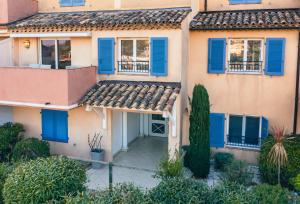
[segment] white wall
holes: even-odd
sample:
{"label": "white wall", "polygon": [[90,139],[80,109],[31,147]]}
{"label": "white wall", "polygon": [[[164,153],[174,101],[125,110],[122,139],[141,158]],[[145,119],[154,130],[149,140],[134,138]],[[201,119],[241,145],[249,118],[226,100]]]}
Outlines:
{"label": "white wall", "polygon": [[113,110],[112,119],[112,126],[113,124],[112,131],[112,151],[113,155],[114,155],[120,151],[122,147],[122,129],[123,131],[122,124],[122,112],[114,111]]}
{"label": "white wall", "polygon": [[12,41],[9,37],[8,39],[1,40],[0,43],[0,66],[10,66],[14,65],[12,63]]}
{"label": "white wall", "polygon": [[7,106],[0,106],[0,125],[1,125],[8,122],[13,122],[13,119],[12,108]]}
{"label": "white wall", "polygon": [[128,144],[138,137],[139,136],[140,124],[140,117],[138,113],[127,113],[127,125],[128,123],[127,133],[128,139],[127,137]]}

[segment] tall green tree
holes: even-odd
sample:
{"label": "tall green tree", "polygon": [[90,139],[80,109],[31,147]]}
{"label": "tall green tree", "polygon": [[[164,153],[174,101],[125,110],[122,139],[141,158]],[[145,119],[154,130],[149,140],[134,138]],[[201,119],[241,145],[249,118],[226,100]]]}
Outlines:
{"label": "tall green tree", "polygon": [[193,92],[193,96],[191,104],[190,123],[189,133],[190,147],[190,152],[189,165],[191,170],[196,177],[205,178],[209,175],[210,161],[210,142],[209,133],[210,117],[209,119],[210,109],[209,97],[205,87],[201,85],[195,85]]}

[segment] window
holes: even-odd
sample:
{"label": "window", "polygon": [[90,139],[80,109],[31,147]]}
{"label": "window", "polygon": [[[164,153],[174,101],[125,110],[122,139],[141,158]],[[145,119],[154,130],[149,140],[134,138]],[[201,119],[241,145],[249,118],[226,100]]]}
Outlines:
{"label": "window", "polygon": [[42,117],[42,139],[44,140],[60,142],[64,142],[67,143],[68,141],[68,114],[66,111],[48,110],[45,109],[41,111]]}
{"label": "window", "polygon": [[147,39],[121,39],[119,42],[119,60],[118,62],[119,72],[141,73],[149,73],[149,64],[150,54],[149,49],[150,51],[149,40]]}
{"label": "window", "polygon": [[64,69],[68,66],[71,66],[71,44],[70,40],[41,40],[41,64],[46,65],[51,65],[52,70],[53,69]]}
{"label": "window", "polygon": [[84,6],[85,4],[85,0],[60,0],[60,4],[62,7],[67,6]]}
{"label": "window", "polygon": [[260,147],[261,141],[262,121],[262,117],[251,116],[229,115],[228,120],[227,141],[227,145],[246,147],[252,147],[256,148]]}
{"label": "window", "polygon": [[261,0],[229,0],[229,3],[232,4],[260,4],[261,2]]}
{"label": "window", "polygon": [[228,71],[231,72],[261,72],[262,70],[262,49],[263,41],[260,39],[230,39],[229,42],[229,54]]}

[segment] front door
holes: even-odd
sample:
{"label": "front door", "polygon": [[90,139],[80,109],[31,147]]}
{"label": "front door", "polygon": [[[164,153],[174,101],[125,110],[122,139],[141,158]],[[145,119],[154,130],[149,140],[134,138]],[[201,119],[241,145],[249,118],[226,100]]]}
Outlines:
{"label": "front door", "polygon": [[150,128],[151,136],[166,137],[167,137],[167,124],[166,119],[161,116],[163,115],[156,114],[152,114],[150,117]]}

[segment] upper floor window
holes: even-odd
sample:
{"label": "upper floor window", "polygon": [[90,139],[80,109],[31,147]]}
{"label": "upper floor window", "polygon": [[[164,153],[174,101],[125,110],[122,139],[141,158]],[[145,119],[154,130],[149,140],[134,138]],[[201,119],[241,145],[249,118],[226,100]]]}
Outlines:
{"label": "upper floor window", "polygon": [[85,0],[60,0],[60,5],[64,7],[67,6],[84,6],[85,4]]}
{"label": "upper floor window", "polygon": [[150,49],[150,44],[148,39],[120,39],[119,44],[119,52],[118,71],[120,72],[141,73],[149,73]]}
{"label": "upper floor window", "polygon": [[262,0],[229,0],[229,3],[232,4],[260,4]]}
{"label": "upper floor window", "polygon": [[51,65],[52,70],[53,69],[64,69],[68,66],[71,66],[71,44],[70,40],[41,40],[41,64],[44,65]]}
{"label": "upper floor window", "polygon": [[237,72],[261,72],[262,70],[262,50],[263,40],[259,39],[231,39],[230,38],[229,43],[228,71]]}

